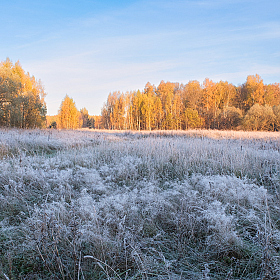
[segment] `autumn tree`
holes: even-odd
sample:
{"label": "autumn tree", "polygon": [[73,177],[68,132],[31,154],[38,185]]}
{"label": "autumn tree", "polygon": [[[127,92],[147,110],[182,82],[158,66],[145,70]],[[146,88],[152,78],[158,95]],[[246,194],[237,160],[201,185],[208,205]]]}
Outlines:
{"label": "autumn tree", "polygon": [[90,126],[90,122],[88,110],[84,107],[85,108],[80,109],[80,117],[83,129],[84,128],[88,127]]}
{"label": "autumn tree", "polygon": [[273,110],[275,117],[274,129],[278,131],[280,131],[280,104],[277,106],[273,106]]}
{"label": "autumn tree", "polygon": [[186,129],[201,128],[204,123],[204,121],[202,117],[200,117],[197,110],[190,108],[186,108],[183,115],[183,120],[184,128]]}
{"label": "autumn tree", "polygon": [[126,124],[126,128],[131,130],[135,129],[134,119],[133,108],[133,104],[134,92],[127,92],[125,95],[125,102],[126,106],[125,112]]}
{"label": "autumn tree", "polygon": [[203,115],[204,117],[206,126],[208,129],[211,128],[211,124],[212,124],[215,117],[216,109],[216,98],[215,100],[216,85],[213,81],[207,78],[206,78],[203,83],[202,100]]}
{"label": "autumn tree", "polygon": [[233,107],[233,105],[234,99],[236,95],[236,88],[233,84],[229,83],[226,81],[220,81],[218,84],[219,89],[218,89],[220,92],[220,101],[218,104],[218,108],[224,110],[225,108],[225,110],[229,107]]}
{"label": "autumn tree", "polygon": [[201,113],[204,117],[206,122],[206,127],[209,128],[219,129],[221,124],[220,119],[221,113],[225,118],[228,114],[226,113],[229,112],[228,108],[233,106],[235,97],[237,92],[236,87],[226,81],[227,82],[221,81],[216,83],[209,79],[205,79],[203,84],[203,88],[201,102]]}
{"label": "autumn tree", "polygon": [[183,101],[185,107],[187,108],[191,108],[196,110],[200,108],[201,106],[202,92],[202,88],[199,82],[194,80],[187,83],[184,88]]}
{"label": "autumn tree", "polygon": [[97,129],[102,129],[104,128],[102,124],[102,116],[96,115],[92,116],[90,118],[91,125],[90,128]]}
{"label": "autumn tree", "polygon": [[70,98],[67,94],[61,103],[60,108],[58,114],[59,128],[64,129],[76,129],[80,127],[81,127],[82,123],[80,117],[80,113],[77,109],[75,103],[72,98]]}
{"label": "autumn tree", "polygon": [[125,98],[123,93],[118,92],[117,95],[116,101],[113,112],[113,119],[115,124],[115,128],[119,130],[124,129],[126,129],[125,113],[126,109]]}
{"label": "autumn tree", "polygon": [[155,111],[154,118],[154,128],[158,130],[160,129],[164,129],[163,127],[164,117],[164,113],[162,104],[161,100],[159,96],[157,96],[155,97],[154,106],[154,113]]}
{"label": "autumn tree", "polygon": [[107,105],[107,103],[105,103],[102,108],[101,111],[101,120],[102,126],[106,129],[112,129],[110,122],[110,114],[109,109]]}
{"label": "autumn tree", "polygon": [[144,90],[141,107],[141,111],[143,118],[143,125],[145,130],[151,130],[154,126],[154,118],[155,112],[154,108],[155,98],[155,87],[153,86],[149,83],[147,83],[144,89]]}
{"label": "autumn tree", "polygon": [[[246,82],[240,86],[236,86],[226,81],[214,82],[208,78],[204,80],[202,85],[197,81],[190,81],[186,85],[182,84],[161,81],[157,88],[147,82],[143,91],[137,91],[124,93],[116,92],[109,94],[108,98],[102,109],[101,119],[102,126],[109,129],[133,129],[137,130],[170,129],[182,129],[197,128],[201,127],[215,129],[238,129],[242,127],[242,122],[245,129],[264,129],[268,130],[273,129],[273,122],[271,122],[271,106],[276,110],[280,103],[280,88],[278,83],[265,85],[259,75],[254,76],[248,76]],[[260,112],[264,114],[265,118],[261,118]]]}
{"label": "autumn tree", "polygon": [[163,112],[164,114],[163,121],[162,125],[164,129],[173,129],[174,127],[174,117],[173,112],[174,106],[173,100],[174,96],[174,92],[177,85],[174,83],[161,81],[161,82],[157,88],[156,93],[159,97],[161,100]]}
{"label": "autumn tree", "polygon": [[43,87],[40,81],[37,81],[34,76],[32,76],[24,71],[19,62],[13,64],[7,57],[6,61],[0,63],[0,125],[11,127],[29,128],[42,127],[45,125],[46,109],[46,105],[44,99],[46,95]]}
{"label": "autumn tree", "polygon": [[134,120],[135,128],[136,129],[140,131],[142,128],[143,130],[143,115],[142,117],[143,110],[141,110],[142,108],[143,96],[139,89],[134,95],[132,101],[132,108]]}
{"label": "autumn tree", "polygon": [[254,104],[248,111],[244,118],[243,123],[243,127],[247,130],[261,130],[272,131],[274,130],[275,116],[273,110],[270,106],[267,105],[263,106],[258,104]]}
{"label": "autumn tree", "polygon": [[265,89],[263,81],[260,76],[258,74],[254,75],[250,75],[248,76],[245,84],[243,85],[242,90],[243,91],[242,96],[245,107],[246,110],[250,109],[253,105],[257,104],[264,105],[265,98],[264,100]]}
{"label": "autumn tree", "polygon": [[119,92],[112,92],[114,93],[110,93],[107,99],[107,101],[104,105],[102,109],[102,124],[103,122],[105,128],[112,129],[124,129],[125,108],[125,99],[123,94]]}
{"label": "autumn tree", "polygon": [[242,112],[239,108],[231,107],[226,107],[221,110],[217,118],[218,126],[219,129],[224,129],[228,130],[237,129],[239,125],[241,125],[242,120],[243,116]]}
{"label": "autumn tree", "polygon": [[115,129],[112,123],[113,113],[116,101],[116,95],[111,93],[108,96],[106,103],[103,105],[101,114],[102,116],[102,120],[101,120],[104,127],[104,128],[109,129]]}
{"label": "autumn tree", "polygon": [[264,104],[271,106],[278,106],[280,103],[280,85],[279,83],[275,83],[273,84],[269,84],[264,86]]}

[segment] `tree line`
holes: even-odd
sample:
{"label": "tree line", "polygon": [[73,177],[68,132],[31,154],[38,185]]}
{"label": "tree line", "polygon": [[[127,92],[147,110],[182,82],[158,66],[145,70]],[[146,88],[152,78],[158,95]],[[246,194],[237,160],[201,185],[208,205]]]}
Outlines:
{"label": "tree line", "polygon": [[45,122],[47,109],[44,99],[46,95],[43,87],[40,81],[37,81],[34,76],[31,76],[28,72],[26,73],[22,68],[19,62],[13,64],[8,57],[6,60],[0,63],[0,126],[11,127],[26,128],[45,127]]}
{"label": "tree line", "polygon": [[30,128],[44,128],[48,127],[66,129],[73,129],[85,127],[92,128],[101,128],[100,120],[102,116],[90,116],[86,108],[82,108],[79,112],[77,109],[74,100],[67,95],[62,102],[57,116],[46,116],[47,112],[47,109],[45,101],[46,94],[40,80],[36,80],[35,77],[24,71],[19,62],[14,63],[8,58],[4,61],[0,62],[0,126],[5,127]]}
{"label": "tree line", "polygon": [[227,81],[214,82],[208,78],[201,84],[197,81],[191,81],[186,84],[182,84],[163,81],[156,87],[148,82],[143,91],[121,92],[116,92],[110,93],[102,109],[101,118],[101,123],[104,129],[135,130],[181,130],[197,128],[216,129],[235,129],[258,130],[280,130],[280,83],[268,84],[264,84],[260,76],[257,74],[248,76],[245,83],[239,86],[235,86]]}
{"label": "tree line", "polygon": [[46,116],[47,110],[45,100],[46,93],[40,81],[23,70],[19,62],[13,64],[8,58],[0,64],[0,126],[26,128],[44,127],[66,129],[88,128],[130,130],[181,130],[197,128],[216,129],[234,129],[280,131],[280,83],[265,84],[259,75],[249,75],[242,85],[236,86],[226,81],[215,82],[207,78],[201,84],[197,81],[190,81],[186,84],[182,84],[162,81],[157,87],[148,82],[142,91],[121,92],[117,91],[109,94],[106,102],[101,111],[101,116],[90,116],[86,108],[78,110],[73,99],[66,95],[61,104],[57,116]]}

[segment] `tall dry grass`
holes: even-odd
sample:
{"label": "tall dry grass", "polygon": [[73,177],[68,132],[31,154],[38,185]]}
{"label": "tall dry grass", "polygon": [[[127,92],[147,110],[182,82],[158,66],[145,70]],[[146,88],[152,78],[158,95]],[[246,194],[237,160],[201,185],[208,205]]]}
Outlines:
{"label": "tall dry grass", "polygon": [[0,159],[0,276],[5,279],[280,279],[279,245],[280,241],[279,206],[280,176],[279,133],[255,133],[214,131],[146,132],[94,131],[0,130]]}

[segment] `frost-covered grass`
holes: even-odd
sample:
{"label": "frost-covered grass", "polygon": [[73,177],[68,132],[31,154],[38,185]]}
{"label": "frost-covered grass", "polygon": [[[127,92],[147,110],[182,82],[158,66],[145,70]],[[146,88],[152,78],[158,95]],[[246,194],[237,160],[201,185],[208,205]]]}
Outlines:
{"label": "frost-covered grass", "polygon": [[280,279],[280,197],[280,133],[204,131],[135,132],[97,131],[0,130],[0,279],[215,279]]}

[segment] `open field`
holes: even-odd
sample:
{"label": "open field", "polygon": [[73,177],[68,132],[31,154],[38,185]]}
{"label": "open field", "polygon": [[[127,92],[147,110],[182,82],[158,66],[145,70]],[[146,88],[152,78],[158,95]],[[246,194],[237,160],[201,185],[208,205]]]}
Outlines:
{"label": "open field", "polygon": [[0,134],[0,279],[163,279],[280,279],[280,132],[202,131],[157,131],[153,132],[107,131],[9,130],[1,129]]}

